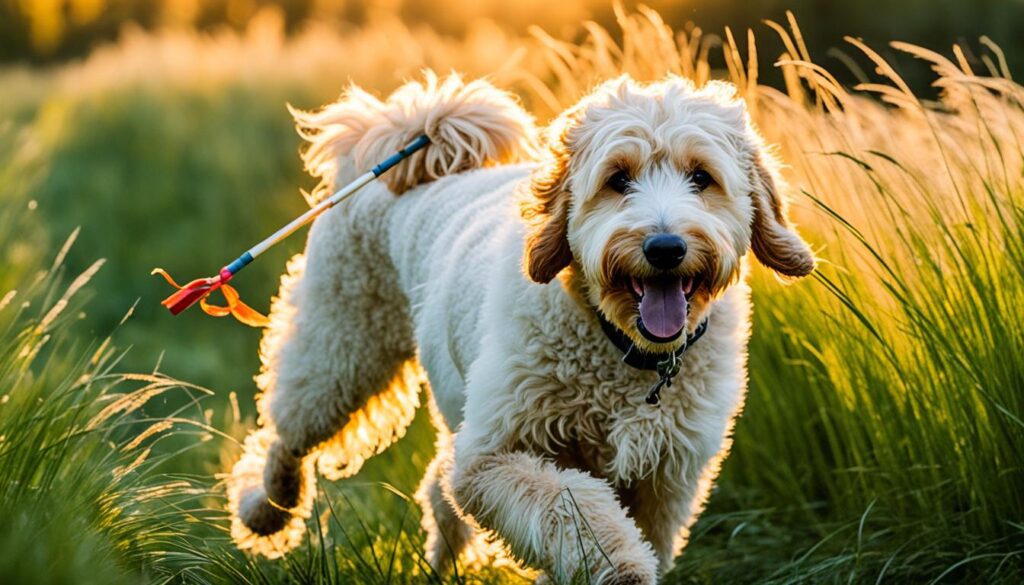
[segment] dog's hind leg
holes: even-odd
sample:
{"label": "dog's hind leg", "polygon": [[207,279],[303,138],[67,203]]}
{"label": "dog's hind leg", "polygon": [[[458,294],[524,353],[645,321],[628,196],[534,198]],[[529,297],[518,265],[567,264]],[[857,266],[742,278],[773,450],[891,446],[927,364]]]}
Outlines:
{"label": "dog's hind leg", "polygon": [[437,453],[428,467],[415,496],[422,509],[421,525],[427,536],[425,547],[428,562],[438,573],[443,575],[449,572],[474,534],[473,528],[462,520],[444,494],[443,483],[452,466],[452,438],[450,432],[443,425],[438,426]]}
{"label": "dog's hind leg", "polygon": [[434,570],[444,578],[458,564],[468,570],[478,570],[484,567],[503,567],[518,573],[525,578],[530,576],[530,572],[524,572],[515,560],[509,557],[499,541],[467,522],[457,510],[450,492],[451,476],[454,465],[454,439],[434,400],[435,396],[428,392],[431,418],[438,433],[435,456],[428,467],[414,497],[422,509],[421,525],[427,536],[424,549],[427,561]]}
{"label": "dog's hind leg", "polygon": [[333,479],[354,474],[365,460],[403,433],[418,407],[419,375],[407,300],[400,289],[390,260],[381,248],[387,194],[382,189],[368,190],[355,204],[326,213],[312,227],[305,257],[293,259],[271,314],[272,325],[261,343],[262,372],[257,380],[264,393],[258,402],[262,428],[246,441],[246,450],[228,481],[229,506],[234,514],[232,533],[239,546],[270,556],[279,556],[300,542],[315,492],[314,453],[320,453],[320,470]]}

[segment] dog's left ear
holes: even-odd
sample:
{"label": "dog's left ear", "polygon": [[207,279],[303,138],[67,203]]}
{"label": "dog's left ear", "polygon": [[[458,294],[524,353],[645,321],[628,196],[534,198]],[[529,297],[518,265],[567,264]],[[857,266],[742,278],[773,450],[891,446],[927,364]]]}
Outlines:
{"label": "dog's left ear", "polygon": [[765,155],[756,148],[753,157],[754,177],[754,189],[752,195],[754,212],[752,230],[752,249],[759,262],[784,276],[791,277],[803,277],[811,273],[815,267],[815,259],[808,245],[798,234],[788,221],[785,206],[785,201],[777,186],[773,173],[764,159]]}

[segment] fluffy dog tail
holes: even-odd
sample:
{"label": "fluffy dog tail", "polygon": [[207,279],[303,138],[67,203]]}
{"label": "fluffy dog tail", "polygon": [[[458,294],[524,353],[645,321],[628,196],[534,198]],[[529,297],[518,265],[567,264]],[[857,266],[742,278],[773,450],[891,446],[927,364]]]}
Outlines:
{"label": "fluffy dog tail", "polygon": [[303,154],[307,172],[322,180],[311,196],[312,202],[321,199],[336,187],[354,178],[424,133],[432,143],[381,177],[395,195],[440,177],[485,166],[510,163],[532,158],[535,152],[535,130],[533,120],[514,96],[481,79],[465,83],[456,73],[440,80],[433,72],[426,71],[422,82],[410,81],[382,101],[352,84],[336,102],[318,111],[306,112],[292,109],[299,133],[310,144]]}

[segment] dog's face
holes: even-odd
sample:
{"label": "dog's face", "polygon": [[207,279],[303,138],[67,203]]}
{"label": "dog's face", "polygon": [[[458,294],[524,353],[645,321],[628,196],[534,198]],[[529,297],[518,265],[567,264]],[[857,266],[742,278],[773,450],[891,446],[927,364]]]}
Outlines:
{"label": "dog's face", "polygon": [[552,124],[547,158],[531,178],[530,195],[522,209],[532,228],[526,242],[525,265],[528,275],[537,282],[548,282],[569,265],[585,299],[644,350],[663,351],[677,348],[702,320],[711,302],[739,277],[742,257],[750,247],[761,262],[785,276],[804,276],[813,270],[814,258],[807,246],[789,226],[764,149],[731,85],[716,82],[697,90],[685,79],[674,77],[644,87],[625,77],[607,82]]}

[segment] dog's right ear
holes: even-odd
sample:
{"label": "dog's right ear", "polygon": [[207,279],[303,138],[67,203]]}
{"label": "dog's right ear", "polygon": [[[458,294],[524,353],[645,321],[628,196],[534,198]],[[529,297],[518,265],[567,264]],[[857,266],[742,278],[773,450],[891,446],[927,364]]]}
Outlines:
{"label": "dog's right ear", "polygon": [[567,131],[574,121],[572,113],[567,113],[552,126],[558,131],[551,133],[541,165],[531,176],[526,197],[521,206],[521,213],[530,226],[525,242],[524,257],[524,268],[530,279],[538,283],[548,283],[573,261],[568,239],[568,217],[570,198],[568,190],[568,168],[571,154],[567,141]]}
{"label": "dog's right ear", "polygon": [[547,131],[547,140],[542,153],[543,158],[540,165],[531,177],[526,198],[521,204],[521,214],[530,227],[526,237],[524,255],[524,267],[529,278],[538,283],[548,283],[572,262],[573,257],[568,238],[568,221],[571,199],[569,188],[570,165],[575,145],[573,134],[583,123],[589,109],[593,104],[605,102],[613,95],[622,93],[634,83],[627,73],[616,78],[605,81],[552,122]]}

